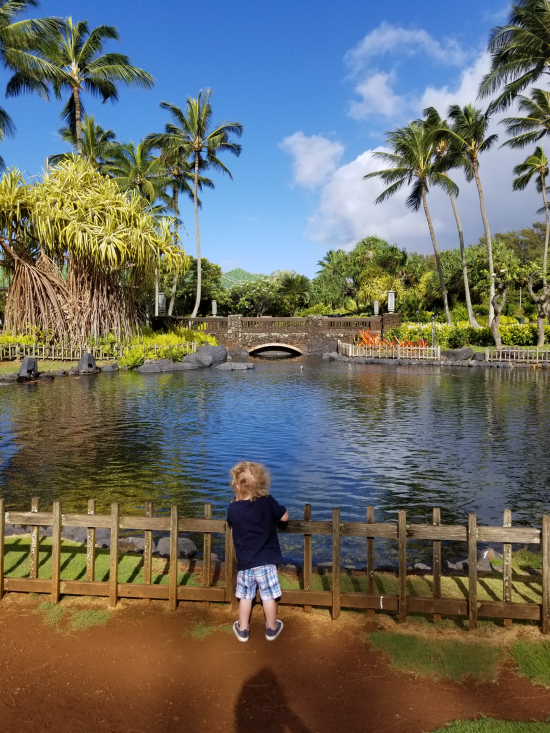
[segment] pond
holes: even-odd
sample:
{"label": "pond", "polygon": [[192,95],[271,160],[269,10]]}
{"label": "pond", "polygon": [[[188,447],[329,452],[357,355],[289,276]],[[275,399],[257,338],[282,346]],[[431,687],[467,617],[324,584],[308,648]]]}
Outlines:
{"label": "pond", "polygon": [[[465,523],[468,511],[477,511],[479,522],[501,524],[503,508],[512,509],[514,523],[539,525],[541,514],[550,508],[550,372],[530,370],[485,370],[353,365],[305,357],[277,362],[256,361],[256,370],[242,372],[201,371],[142,375],[136,372],[56,379],[53,383],[0,386],[0,494],[10,509],[29,509],[32,496],[39,496],[44,509],[58,498],[64,511],[85,511],[88,498],[97,498],[99,512],[108,512],[111,502],[120,502],[122,513],[143,513],[145,500],[154,500],[156,513],[169,512],[170,503],[178,503],[181,515],[202,516],[204,501],[212,501],[214,516],[223,517],[231,494],[227,472],[241,458],[266,463],[272,474],[272,493],[290,509],[292,518],[301,518],[304,503],[312,503],[313,519],[330,519],[332,507],[340,507],[343,521],[365,521],[366,507],[374,504],[376,521],[395,521],[397,509],[406,509],[409,521],[431,521],[432,507],[440,506],[444,523]],[[365,564],[365,541],[348,538],[344,544],[343,561]],[[284,554],[291,562],[300,560],[302,540],[284,536]],[[330,559],[330,546],[322,537],[314,545],[316,563]],[[428,546],[412,550],[412,559],[425,557]],[[391,543],[379,542],[381,554],[392,554]]]}

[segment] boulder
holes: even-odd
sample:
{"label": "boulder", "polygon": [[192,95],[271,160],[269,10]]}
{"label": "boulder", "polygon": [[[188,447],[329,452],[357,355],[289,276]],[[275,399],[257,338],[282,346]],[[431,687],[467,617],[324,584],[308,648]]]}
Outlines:
{"label": "boulder", "polygon": [[108,364],[101,367],[101,372],[115,372],[119,370],[119,368],[118,364],[114,363],[112,364]]}
{"label": "boulder", "polygon": [[181,371],[194,370],[198,369],[198,366],[192,363],[182,362],[171,362],[168,364],[162,364],[160,368],[161,372],[168,372]]}
{"label": "boulder", "polygon": [[60,377],[67,376],[68,374],[66,370],[60,369],[61,370],[56,370],[52,371],[52,374]]}
{"label": "boulder", "polygon": [[201,353],[207,354],[211,356],[213,362],[221,362],[226,360],[228,354],[227,350],[224,346],[218,345],[216,346],[212,345],[207,344],[199,346],[196,353]]}
{"label": "boulder", "polygon": [[111,541],[110,537],[106,538],[104,538],[98,539],[96,536],[96,547],[104,549],[110,549],[111,545]]}
{"label": "boulder", "polygon": [[458,349],[449,349],[441,351],[441,356],[446,359],[452,360],[458,362],[468,360],[473,358],[474,353],[472,347],[465,347]]}
{"label": "boulder", "polygon": [[28,533],[25,528],[13,525],[6,525],[5,530],[5,536],[16,536],[23,535]]}
{"label": "boulder", "polygon": [[200,353],[198,352],[194,354],[190,354],[186,355],[183,362],[195,365],[196,367],[203,368],[211,366],[213,361],[212,356],[208,353]]}
{"label": "boulder", "polygon": [[[143,553],[145,548],[145,541],[144,537],[131,537],[127,538],[124,538],[120,541],[133,546],[134,551],[138,552]],[[156,552],[156,544],[152,541],[152,552]]]}
{"label": "boulder", "polygon": [[1,374],[0,377],[0,382],[4,382],[8,383],[10,382],[14,382],[18,380],[18,375],[14,373],[12,374]]}
{"label": "boulder", "polygon": [[322,355],[322,359],[330,359],[330,353],[326,352],[328,353],[323,353]]}
{"label": "boulder", "polygon": [[98,373],[99,371],[96,365],[96,361],[94,356],[87,352],[83,353],[79,361],[76,369],[79,374],[85,374]]}
{"label": "boulder", "polygon": [[110,541],[110,529],[106,528],[97,528],[96,531],[96,542],[103,540],[109,539]]}
{"label": "boulder", "polygon": [[[178,558],[193,558],[197,553],[197,549],[194,543],[188,538],[178,538]],[[170,537],[164,537],[159,540],[156,549],[156,553],[163,557],[169,558],[170,554]]]}
{"label": "boulder", "polygon": [[252,363],[232,362],[227,362],[220,364],[213,368],[225,371],[229,371],[240,370],[240,371],[247,370],[256,368]]}
{"label": "boulder", "polygon": [[341,359],[340,354],[339,354],[336,352],[330,352],[329,357],[330,361],[337,361]]}
{"label": "boulder", "polygon": [[137,371],[141,373],[161,373],[161,365],[157,362],[149,362],[144,364],[137,368]]}
{"label": "boulder", "polygon": [[243,349],[237,354],[241,358],[247,358],[249,357],[249,353],[248,351]]}
{"label": "boulder", "polygon": [[69,540],[80,543],[85,543],[87,540],[87,529],[83,527],[64,527],[62,531],[62,537]]}
{"label": "boulder", "polygon": [[474,361],[485,361],[485,352],[474,352],[473,357],[472,357]]}
{"label": "boulder", "polygon": [[38,376],[38,363],[36,358],[32,357],[26,356],[23,360],[17,376],[21,379],[27,381],[30,379],[36,379]]}
{"label": "boulder", "polygon": [[426,572],[431,572],[432,568],[428,565],[420,562],[418,562],[413,565],[413,569],[417,571]]}

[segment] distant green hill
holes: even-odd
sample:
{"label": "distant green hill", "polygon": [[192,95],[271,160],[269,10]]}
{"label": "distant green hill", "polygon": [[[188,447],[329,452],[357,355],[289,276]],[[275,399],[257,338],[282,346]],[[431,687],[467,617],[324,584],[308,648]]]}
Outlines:
{"label": "distant green hill", "polygon": [[222,274],[221,281],[222,287],[229,288],[244,282],[256,282],[266,278],[268,276],[261,274],[256,274],[250,273],[240,268],[237,268]]}

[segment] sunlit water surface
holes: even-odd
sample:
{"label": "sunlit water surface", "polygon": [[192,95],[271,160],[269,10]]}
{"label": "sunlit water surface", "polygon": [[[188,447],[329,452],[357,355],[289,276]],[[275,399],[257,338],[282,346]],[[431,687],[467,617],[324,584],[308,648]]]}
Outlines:
{"label": "sunlit water surface", "polygon": [[[364,521],[367,505],[374,505],[377,521],[395,521],[398,508],[406,509],[408,521],[431,521],[432,507],[441,506],[443,523],[465,523],[468,511],[477,511],[480,523],[502,523],[502,509],[511,508],[514,523],[539,525],[542,512],[549,509],[550,447],[549,373],[545,371],[449,369],[353,365],[303,358],[273,363],[258,361],[254,371],[228,372],[214,370],[144,375],[134,372],[59,379],[52,383],[0,386],[0,493],[9,509],[29,509],[32,496],[39,496],[44,509],[58,498],[64,511],[85,511],[87,499],[96,498],[99,512],[108,511],[112,502],[120,502],[122,513],[143,513],[145,500],[154,500],[156,513],[168,512],[170,504],[178,503],[182,515],[202,516],[204,502],[212,501],[214,516],[223,517],[230,497],[228,470],[240,459],[264,462],[272,473],[272,491],[296,519],[302,516],[304,503],[312,503],[313,519],[330,519],[332,507],[340,507],[343,521]],[[365,540],[347,539],[344,544],[343,561],[365,565]],[[285,558],[296,562],[301,558],[302,539],[283,537]],[[330,559],[330,545],[320,537],[314,542],[315,562]],[[427,557],[421,546],[410,544],[410,560]],[[392,543],[380,543],[380,559],[393,555]]]}

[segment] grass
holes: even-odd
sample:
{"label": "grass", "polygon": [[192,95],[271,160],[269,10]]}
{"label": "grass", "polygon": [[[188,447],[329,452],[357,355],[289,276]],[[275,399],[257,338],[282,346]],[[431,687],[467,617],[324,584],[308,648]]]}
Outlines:
{"label": "grass", "polygon": [[[5,577],[28,577],[30,568],[29,558],[30,552],[30,536],[7,537],[5,541]],[[61,553],[61,580],[86,580],[86,546],[63,539]],[[135,554],[125,554],[120,556],[118,571],[119,583],[143,583],[143,557]],[[40,542],[39,569],[38,578],[51,579],[51,538],[42,538]],[[96,549],[95,581],[109,581],[110,550]],[[168,560],[154,557],[152,572],[152,584],[168,584],[169,580],[168,574],[169,564]],[[201,586],[201,579],[188,571],[181,570],[178,574],[178,583],[182,585]]]}
{"label": "grass", "polygon": [[513,658],[517,665],[519,673],[531,679],[532,682],[550,687],[550,641],[517,641],[512,646],[510,651]]}
{"label": "grass", "polygon": [[[39,371],[43,372],[46,371],[63,370],[67,371],[69,368],[77,366],[78,360],[73,361],[47,360],[43,360],[38,357],[37,356]],[[22,362],[21,360],[11,360],[9,361],[0,361],[0,374],[7,374],[18,373]],[[109,360],[97,360],[96,362],[97,366],[101,367],[115,362],[114,358]]]}
{"label": "grass", "polygon": [[200,621],[186,633],[187,635],[193,639],[198,641],[202,641],[212,633],[214,629],[206,624],[202,621]]}
{"label": "grass", "polygon": [[106,625],[111,616],[107,610],[81,609],[66,606],[62,603],[55,605],[45,601],[38,606],[37,611],[42,617],[45,624],[60,632],[77,631],[87,630],[96,626],[102,626]]}
{"label": "grass", "polygon": [[489,719],[469,721],[456,721],[431,733],[550,733],[550,723],[534,722],[535,723],[501,721]]}
{"label": "grass", "polygon": [[386,631],[368,634],[364,636],[375,648],[391,658],[390,668],[435,678],[451,678],[459,681],[467,675],[479,680],[489,680],[494,678],[500,654],[498,647],[478,642],[465,642],[454,639],[429,638]]}

